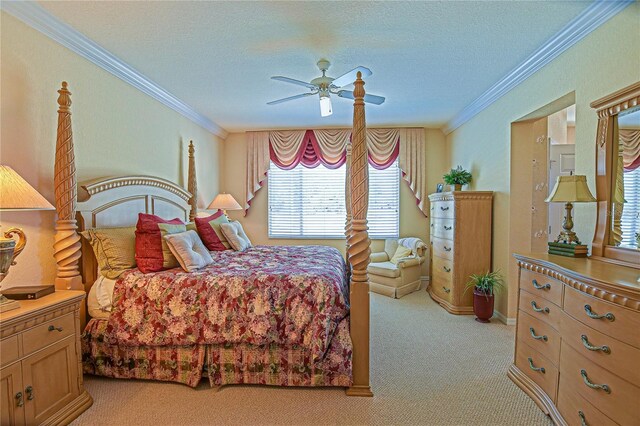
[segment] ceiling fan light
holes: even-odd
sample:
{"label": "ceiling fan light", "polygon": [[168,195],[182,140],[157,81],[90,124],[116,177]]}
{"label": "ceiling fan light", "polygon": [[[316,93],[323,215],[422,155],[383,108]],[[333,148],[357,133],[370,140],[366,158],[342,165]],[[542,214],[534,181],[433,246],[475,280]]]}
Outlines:
{"label": "ceiling fan light", "polygon": [[332,105],[330,97],[327,95],[320,94],[320,106],[321,116],[324,117],[332,115]]}

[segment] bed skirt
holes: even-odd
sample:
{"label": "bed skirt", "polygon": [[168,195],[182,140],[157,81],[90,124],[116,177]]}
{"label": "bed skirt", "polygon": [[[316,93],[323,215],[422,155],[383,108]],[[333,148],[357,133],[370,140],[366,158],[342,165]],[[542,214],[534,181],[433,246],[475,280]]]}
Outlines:
{"label": "bed skirt", "polygon": [[277,345],[258,346],[247,344],[174,346],[143,346],[133,347],[110,345],[104,341],[107,320],[92,319],[87,325],[82,336],[83,368],[84,373],[115,378],[142,379],[176,382],[196,387],[206,371],[211,386],[234,384],[252,384],[282,386],[328,386],[349,387],[352,383],[352,344],[349,333],[349,317],[339,323],[327,351],[321,360],[312,362],[311,351],[300,348],[283,348]]}

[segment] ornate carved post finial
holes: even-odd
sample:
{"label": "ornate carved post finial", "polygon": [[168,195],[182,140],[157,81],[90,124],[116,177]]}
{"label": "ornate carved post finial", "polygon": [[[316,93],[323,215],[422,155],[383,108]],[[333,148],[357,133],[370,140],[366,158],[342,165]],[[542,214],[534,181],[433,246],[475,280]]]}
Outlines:
{"label": "ornate carved post finial", "polygon": [[75,161],[70,109],[71,103],[71,94],[67,88],[67,82],[62,82],[62,88],[58,90],[59,96],[57,101],[59,105],[54,174],[55,202],[58,218],[56,222],[54,241],[54,255],[57,265],[57,273],[55,283],[57,289],[83,289],[82,281],[78,266],[81,255],[81,249],[80,236],[78,235],[75,216],[76,212],[77,189]]}
{"label": "ornate carved post finial", "polygon": [[197,212],[197,182],[196,177],[195,154],[195,150],[194,145],[191,139],[189,146],[188,153],[189,151],[189,159],[188,182],[188,186],[187,190],[191,193],[191,198],[189,199],[189,203],[191,207],[189,216],[189,220],[192,221],[195,219]]}

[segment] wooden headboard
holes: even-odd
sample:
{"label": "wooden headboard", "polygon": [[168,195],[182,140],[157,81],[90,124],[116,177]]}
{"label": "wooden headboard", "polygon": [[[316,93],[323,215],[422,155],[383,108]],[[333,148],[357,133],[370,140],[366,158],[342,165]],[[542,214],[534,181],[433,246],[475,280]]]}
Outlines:
{"label": "wooden headboard", "polygon": [[[179,218],[185,222],[189,220],[191,194],[179,186],[165,179],[148,176],[122,176],[94,180],[82,183],[78,192],[77,215],[78,231],[94,228],[105,228],[135,226],[138,218],[138,213],[146,213],[153,214],[166,218]],[[90,244],[83,237],[81,252],[81,273],[86,292],[90,289],[97,278],[97,263]]]}

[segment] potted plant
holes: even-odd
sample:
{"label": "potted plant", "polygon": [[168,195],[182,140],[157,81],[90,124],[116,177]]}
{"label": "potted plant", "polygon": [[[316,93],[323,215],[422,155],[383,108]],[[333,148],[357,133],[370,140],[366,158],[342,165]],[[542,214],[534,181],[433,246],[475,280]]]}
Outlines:
{"label": "potted plant", "polygon": [[465,170],[460,165],[455,169],[451,169],[450,172],[444,175],[443,178],[446,184],[454,186],[454,191],[460,191],[463,185],[470,183],[472,179],[471,173]]}
{"label": "potted plant", "polygon": [[465,292],[473,287],[474,295],[473,306],[476,317],[476,321],[484,323],[488,323],[494,312],[494,295],[502,291],[505,285],[500,271],[488,272],[481,274],[472,274],[469,281],[466,285]]}

